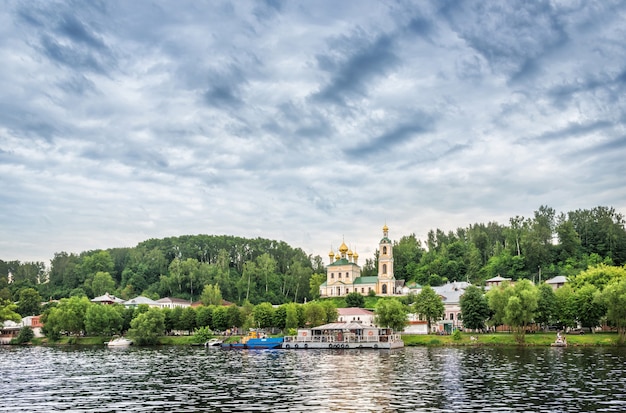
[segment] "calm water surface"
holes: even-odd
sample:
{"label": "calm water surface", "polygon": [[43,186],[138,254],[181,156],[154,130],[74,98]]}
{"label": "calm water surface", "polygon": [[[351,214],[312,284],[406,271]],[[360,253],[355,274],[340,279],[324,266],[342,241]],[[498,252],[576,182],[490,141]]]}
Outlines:
{"label": "calm water surface", "polygon": [[589,412],[593,411],[626,412],[626,350],[597,348],[409,348],[393,351],[318,350],[300,351],[273,350],[265,351],[206,349],[202,347],[172,347],[116,349],[100,348],[0,347],[0,412],[46,412],[50,411],[95,412],[371,412]]}

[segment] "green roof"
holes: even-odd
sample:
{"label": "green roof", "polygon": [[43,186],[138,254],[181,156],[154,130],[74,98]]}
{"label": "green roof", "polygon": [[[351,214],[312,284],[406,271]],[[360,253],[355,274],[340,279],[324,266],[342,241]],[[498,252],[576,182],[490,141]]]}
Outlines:
{"label": "green roof", "polygon": [[333,266],[352,265],[356,265],[355,263],[351,262],[347,259],[346,258],[342,258],[327,266]]}
{"label": "green roof", "polygon": [[383,237],[380,242],[381,243],[387,243],[391,244],[391,240],[387,237]]}
{"label": "green roof", "polygon": [[373,284],[377,283],[378,279],[378,277],[376,276],[370,276],[366,277],[356,277],[353,283],[354,285],[359,284]]}

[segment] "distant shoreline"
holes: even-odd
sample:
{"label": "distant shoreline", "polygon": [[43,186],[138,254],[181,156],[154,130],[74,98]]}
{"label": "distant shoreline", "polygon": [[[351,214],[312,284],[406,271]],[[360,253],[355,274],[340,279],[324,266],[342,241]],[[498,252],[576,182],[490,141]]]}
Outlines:
{"label": "distant shoreline", "polygon": [[[453,335],[415,335],[403,334],[402,338],[406,347],[443,347],[447,346],[462,347],[492,346],[533,347],[550,347],[557,337],[554,333],[532,333],[526,334],[524,343],[518,343],[512,333],[496,333],[480,334],[462,333],[460,340],[455,340]],[[618,333],[608,333],[604,333],[565,335],[569,347],[618,347]],[[44,338],[35,339],[28,345],[41,346],[104,346],[110,337],[99,336],[95,337],[64,337],[57,341],[51,342]],[[161,336],[157,345],[167,346],[172,345],[176,346],[197,345],[193,336]]]}

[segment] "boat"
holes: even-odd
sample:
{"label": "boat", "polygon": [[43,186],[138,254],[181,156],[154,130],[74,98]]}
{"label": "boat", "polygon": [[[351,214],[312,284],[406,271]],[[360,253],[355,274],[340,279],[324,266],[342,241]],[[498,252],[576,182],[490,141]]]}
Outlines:
{"label": "boat", "polygon": [[133,344],[133,341],[124,337],[114,337],[114,338],[107,342],[106,343],[108,347],[127,347]]}
{"label": "boat", "polygon": [[308,329],[299,329],[296,336],[286,336],[282,345],[282,349],[393,349],[405,347],[400,334],[394,333],[392,329],[388,328],[380,328],[373,326],[365,326],[359,323],[353,322],[345,322],[341,323],[331,323]]}
{"label": "boat", "polygon": [[565,347],[567,346],[567,342],[565,337],[560,334],[562,333],[558,332],[557,335],[557,337],[554,343],[551,344],[551,346],[556,347]]}
{"label": "boat", "polygon": [[204,343],[204,346],[207,347],[216,347],[220,346],[223,342],[223,340],[218,338],[212,338]]}
{"label": "boat", "polygon": [[221,348],[238,349],[274,349],[281,348],[281,344],[283,343],[283,338],[281,337],[276,338],[268,337],[264,332],[256,330],[251,330],[246,336],[242,337],[241,341],[234,343],[222,343]]}

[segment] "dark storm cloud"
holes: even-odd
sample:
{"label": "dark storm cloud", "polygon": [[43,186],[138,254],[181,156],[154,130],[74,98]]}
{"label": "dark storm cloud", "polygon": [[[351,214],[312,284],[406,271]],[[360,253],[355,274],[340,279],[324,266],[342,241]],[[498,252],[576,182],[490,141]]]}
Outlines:
{"label": "dark storm cloud", "polygon": [[415,121],[398,126],[384,133],[356,146],[346,150],[345,153],[350,156],[359,157],[375,155],[383,151],[388,151],[393,149],[400,145],[404,144],[417,136],[431,132],[433,128],[433,124],[432,119],[427,115],[419,113],[413,115],[416,119]]}
{"label": "dark storm cloud", "polygon": [[[331,76],[330,82],[314,95],[314,99],[324,102],[328,102],[340,105],[345,104],[345,98],[362,97],[367,96],[367,90],[375,82],[377,77],[383,76],[400,62],[393,50],[393,39],[386,35],[382,35],[362,46],[360,40],[354,43],[355,51],[350,50],[352,40],[340,39],[342,53],[337,57],[337,53],[320,55],[317,56],[318,67],[322,70],[330,72]],[[342,57],[345,52],[347,58]]]}

